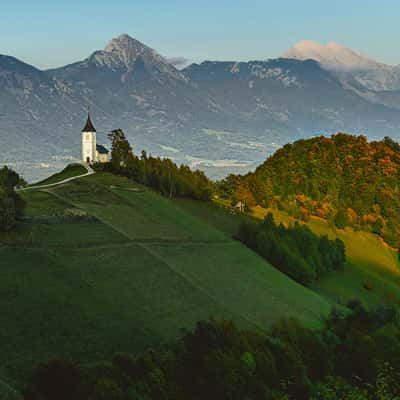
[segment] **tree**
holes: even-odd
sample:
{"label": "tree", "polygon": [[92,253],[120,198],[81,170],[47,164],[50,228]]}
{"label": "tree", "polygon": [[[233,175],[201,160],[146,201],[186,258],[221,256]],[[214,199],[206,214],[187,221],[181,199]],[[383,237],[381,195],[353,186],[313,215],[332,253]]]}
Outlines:
{"label": "tree", "polygon": [[24,206],[24,202],[21,199],[15,192],[15,188],[17,185],[24,184],[24,182],[17,173],[5,166],[4,168],[0,169],[0,230],[6,231],[12,229],[15,225],[17,216],[21,213]]}
{"label": "tree", "polygon": [[126,166],[131,154],[132,154],[132,149],[128,141],[125,136],[124,132],[120,129],[115,129],[109,133],[108,137],[110,140],[112,145],[111,154],[111,160],[112,166],[115,171],[119,171]]}
{"label": "tree", "polygon": [[336,240],[335,238],[335,243],[333,255],[334,255],[332,268],[338,270],[344,270],[344,268],[346,260],[346,255],[345,246],[343,241],[337,238]]}
{"label": "tree", "polygon": [[345,227],[349,225],[349,218],[346,210],[340,207],[335,216],[335,217],[334,221],[336,226],[340,229],[344,229]]}
{"label": "tree", "polygon": [[192,171],[189,167],[182,165],[179,167],[169,159],[163,159],[150,156],[143,150],[140,158],[134,155],[127,139],[121,129],[110,132],[109,137],[112,143],[111,160],[111,169],[114,173],[124,175],[142,184],[149,186],[163,195],[170,198],[181,197],[188,197],[193,199],[206,201],[210,199],[213,189],[213,184],[202,171]]}
{"label": "tree", "polygon": [[268,213],[261,224],[250,223],[246,222],[241,224],[238,231],[237,238],[247,246],[255,251],[267,260],[278,269],[303,285],[309,286],[324,273],[333,269],[342,270],[346,259],[344,243],[339,239],[334,240],[329,240],[327,236],[320,237],[316,235],[306,226],[297,223],[293,226],[287,228],[282,224],[276,226],[272,213]]}
{"label": "tree", "polygon": [[0,187],[0,230],[7,231],[11,229],[15,226],[16,218],[16,205],[14,197],[6,192],[5,188]]}
{"label": "tree", "polygon": [[400,168],[400,144],[389,138],[380,141],[368,142],[364,136],[357,136],[340,133],[329,138],[323,136],[300,141],[286,145],[269,158],[253,172],[243,175],[231,175],[218,184],[219,194],[223,197],[235,200],[246,199],[249,204],[253,202],[267,208],[277,207],[298,219],[307,220],[312,214],[326,219],[338,228],[350,227],[371,231],[380,235],[393,247],[400,247],[400,198],[399,194]]}

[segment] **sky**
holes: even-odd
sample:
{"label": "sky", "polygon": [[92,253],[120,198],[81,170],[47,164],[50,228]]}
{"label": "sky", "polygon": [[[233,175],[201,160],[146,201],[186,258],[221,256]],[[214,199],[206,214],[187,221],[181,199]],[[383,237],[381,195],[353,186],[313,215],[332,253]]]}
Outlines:
{"label": "sky", "polygon": [[324,43],[335,41],[387,64],[400,64],[400,53],[397,49],[400,35],[400,0],[246,0],[142,0],[0,0],[0,54],[12,55],[41,69],[64,65],[86,58],[95,50],[102,49],[114,37],[126,33],[153,48],[166,57],[184,57],[193,62],[207,60],[256,60],[278,57],[294,44],[302,40],[312,40]]}

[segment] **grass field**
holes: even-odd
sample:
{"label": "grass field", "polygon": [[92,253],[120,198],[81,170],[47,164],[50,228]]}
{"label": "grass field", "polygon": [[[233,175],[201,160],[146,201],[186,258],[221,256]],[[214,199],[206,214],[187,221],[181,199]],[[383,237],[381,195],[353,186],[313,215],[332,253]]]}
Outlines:
{"label": "grass field", "polygon": [[63,214],[66,208],[68,208],[68,204],[62,201],[61,201],[51,194],[45,191],[33,190],[19,192],[19,196],[24,200],[26,205],[24,210],[24,214],[29,217],[46,216],[53,216]]}
{"label": "grass field", "polygon": [[173,201],[180,207],[197,218],[232,237],[237,233],[240,223],[245,222],[252,222],[256,223],[255,219],[245,214],[237,213],[232,212],[230,209],[217,203],[207,202],[200,202],[188,199],[177,199]]}
{"label": "grass field", "polygon": [[[330,310],[330,303],[317,294],[295,283],[245,247],[231,239],[232,216],[209,210],[211,217],[204,208],[197,216],[188,209],[195,204],[183,205],[166,199],[127,180],[106,174],[96,174],[48,190],[23,193],[27,206],[27,219],[20,223],[16,235],[0,237],[0,326],[7,328],[1,330],[0,351],[2,362],[0,366],[0,379],[16,386],[25,379],[34,364],[50,358],[65,357],[87,362],[109,359],[115,352],[134,352],[169,341],[178,336],[182,328],[192,328],[197,320],[211,317],[232,319],[242,325],[264,330],[280,318],[293,316],[315,326]],[[81,217],[70,216],[67,210],[81,210]]]}
{"label": "grass field", "polygon": [[[331,238],[339,238],[343,240],[346,246],[347,262],[344,273],[332,273],[323,278],[317,285],[316,290],[330,299],[334,301],[346,302],[356,298],[363,301],[366,305],[370,305],[385,302],[400,302],[400,264],[397,252],[385,245],[378,236],[364,231],[355,231],[349,228],[342,230],[331,228],[325,220],[314,217],[307,224],[314,233],[321,235],[327,235]],[[275,210],[268,210],[273,211],[276,222],[293,223],[294,219],[283,212]],[[262,220],[268,211],[259,207],[252,210],[252,215]]]}
{"label": "grass field", "polygon": [[79,164],[69,164],[65,169],[58,173],[53,175],[52,176],[34,184],[29,186],[44,185],[57,183],[69,178],[85,174],[87,171],[85,167],[83,165]]}
{"label": "grass field", "polygon": [[[400,302],[400,264],[397,252],[385,245],[379,237],[367,232],[360,231],[332,229],[325,220],[317,218],[311,218],[307,224],[313,232],[319,235],[327,235],[331,238],[339,238],[343,240],[346,246],[347,262],[345,272],[332,272],[319,281],[314,290],[332,302],[337,303],[344,303],[353,299],[358,299],[364,302],[367,306],[387,302]],[[180,199],[175,201],[179,206],[205,222],[225,232],[231,236],[235,235],[241,222],[262,220],[269,211],[273,212],[276,223],[294,224],[295,220],[286,213],[278,210],[269,210],[258,207],[253,208],[249,214],[233,214],[229,209],[229,204],[219,201],[212,203],[201,203],[185,199]]]}

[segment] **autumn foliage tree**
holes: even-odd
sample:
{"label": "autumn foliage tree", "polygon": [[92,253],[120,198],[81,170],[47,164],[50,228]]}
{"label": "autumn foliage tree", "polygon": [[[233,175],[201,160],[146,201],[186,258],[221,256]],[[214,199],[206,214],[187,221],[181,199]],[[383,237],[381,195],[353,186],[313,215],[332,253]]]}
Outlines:
{"label": "autumn foliage tree", "polygon": [[265,207],[277,208],[285,211],[297,218],[305,220],[311,215],[319,216],[328,220],[339,228],[351,227],[370,231],[380,235],[392,246],[400,247],[400,145],[389,138],[378,141],[368,142],[365,136],[356,136],[340,133],[329,137],[317,137],[285,145],[269,158],[252,173],[242,176],[230,175],[218,185],[221,195],[233,199],[239,192],[243,198],[243,190],[248,192],[245,196],[254,198],[255,203]]}

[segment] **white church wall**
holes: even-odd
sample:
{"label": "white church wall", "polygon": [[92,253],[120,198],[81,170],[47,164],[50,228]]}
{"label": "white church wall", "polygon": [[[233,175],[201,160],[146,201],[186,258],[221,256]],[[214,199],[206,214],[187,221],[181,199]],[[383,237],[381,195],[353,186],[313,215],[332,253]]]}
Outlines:
{"label": "white church wall", "polygon": [[96,133],[94,132],[82,132],[82,156],[83,162],[87,162],[88,158],[90,162],[94,162],[97,161],[96,153]]}

